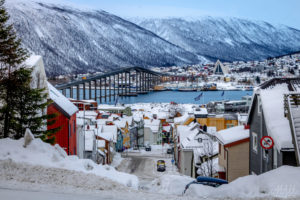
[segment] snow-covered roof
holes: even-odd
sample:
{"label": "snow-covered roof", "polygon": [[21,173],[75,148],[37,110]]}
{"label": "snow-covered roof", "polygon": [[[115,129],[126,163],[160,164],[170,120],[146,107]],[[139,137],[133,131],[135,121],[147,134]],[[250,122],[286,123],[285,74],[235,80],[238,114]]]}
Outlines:
{"label": "snow-covered roof", "polygon": [[186,145],[185,139],[190,135],[193,134],[191,135],[196,135],[199,131],[199,129],[193,129],[189,126],[183,125],[178,125],[177,128],[177,134],[179,137],[180,138],[180,142],[181,144],[184,143],[183,145]]}
{"label": "snow-covered roof", "polygon": [[160,125],[161,121],[157,119],[145,119],[144,122],[144,127],[147,127],[151,129],[153,133],[154,131],[156,134],[159,130]]}
{"label": "snow-covered roof", "polygon": [[212,134],[210,135],[215,135],[217,131],[217,128],[214,126],[208,126],[207,129],[207,133]]}
{"label": "snow-covered roof", "polygon": [[292,141],[292,137],[289,123],[288,119],[284,115],[284,94],[289,92],[287,84],[278,84],[271,88],[263,89],[259,90],[260,94],[264,117],[266,124],[268,134],[274,139],[274,142],[278,149],[287,148],[294,148]]}
{"label": "snow-covered roof", "polygon": [[31,75],[32,79],[30,85],[33,88],[46,88],[47,90],[47,78],[43,61],[42,57],[38,55],[32,55],[24,61],[24,67],[32,69],[32,71]]}
{"label": "snow-covered roof", "polygon": [[78,117],[83,117],[81,118],[86,117],[84,118],[91,116],[95,118],[95,120],[98,114],[96,111],[93,111],[87,110],[85,111],[79,111],[77,114]]}
{"label": "snow-covered roof", "polygon": [[223,130],[220,131],[215,134],[215,135],[222,144],[224,145],[232,143],[238,141],[248,138],[249,138],[249,129],[245,129],[244,126],[237,126]]}
{"label": "snow-covered roof", "polygon": [[117,137],[118,129],[116,125],[103,125],[98,127],[98,131],[96,131],[96,135],[103,138],[104,139],[108,141],[116,142],[117,141]]}
{"label": "snow-covered roof", "polygon": [[25,66],[30,67],[35,66],[42,58],[41,56],[37,55],[31,55],[30,57],[25,60],[25,63],[24,61]]}
{"label": "snow-covered roof", "polygon": [[48,82],[49,95],[51,100],[53,100],[55,104],[59,106],[64,112],[70,116],[71,116],[78,111],[78,108],[71,102],[61,93],[53,86]]}
{"label": "snow-covered roof", "polygon": [[174,123],[180,124],[183,123],[190,118],[190,115],[186,113],[182,116],[180,117],[175,117],[174,119]]}
{"label": "snow-covered roof", "polygon": [[105,104],[100,104],[102,105],[98,105],[98,109],[101,110],[123,110],[126,108],[123,106],[117,106]]}
{"label": "snow-covered roof", "polygon": [[202,108],[198,107],[200,108],[195,108],[194,110],[194,114],[197,115],[207,115],[208,113],[206,108]]}
{"label": "snow-covered roof", "polygon": [[97,142],[97,147],[100,148],[106,147],[105,146],[105,140],[97,140],[96,144]]}
{"label": "snow-covered roof", "polygon": [[[202,133],[201,132],[200,134],[198,129],[193,129],[195,130],[190,130],[189,133],[186,133],[186,137],[181,141],[181,144],[184,149],[188,149],[201,148],[203,147],[203,140],[205,140],[209,139],[208,136]],[[197,139],[202,139],[202,141],[201,142]]]}
{"label": "snow-covered roof", "polygon": [[238,120],[239,122],[243,122],[246,123],[247,121],[248,115],[246,114],[238,114]]}

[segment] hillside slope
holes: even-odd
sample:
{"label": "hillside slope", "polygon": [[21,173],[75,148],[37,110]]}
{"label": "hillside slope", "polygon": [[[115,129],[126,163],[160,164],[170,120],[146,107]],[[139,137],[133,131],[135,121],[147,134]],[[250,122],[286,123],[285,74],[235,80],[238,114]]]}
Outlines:
{"label": "hillside slope", "polygon": [[93,11],[81,10],[70,7],[39,2],[39,0],[7,0],[6,4],[12,22],[25,47],[35,53],[43,56],[46,64],[46,70],[48,75],[53,75],[75,73],[81,73],[101,71],[107,71],[115,68],[133,66],[140,66],[144,67],[155,66],[164,66],[190,64],[202,62],[204,59],[179,47],[132,23],[116,16],[103,11]]}
{"label": "hillside slope", "polygon": [[300,31],[290,27],[282,25],[274,25],[261,21],[253,21],[236,18],[202,17],[201,18],[191,19],[176,18],[156,19],[143,19],[141,18],[129,19],[133,22],[155,33],[161,37],[189,51],[199,55],[203,55],[214,60],[219,59],[228,61],[241,60],[245,61],[250,60],[258,60],[281,55],[300,50]]}

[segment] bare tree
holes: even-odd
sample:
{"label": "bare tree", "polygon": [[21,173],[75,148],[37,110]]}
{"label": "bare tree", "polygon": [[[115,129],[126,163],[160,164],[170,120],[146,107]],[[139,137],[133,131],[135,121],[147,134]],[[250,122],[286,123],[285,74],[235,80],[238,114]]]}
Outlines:
{"label": "bare tree", "polygon": [[213,164],[214,152],[214,142],[212,139],[208,138],[209,139],[203,140],[202,154],[201,157],[202,163],[198,169],[197,171],[198,175],[210,177],[213,177],[214,172],[215,174],[214,162]]}

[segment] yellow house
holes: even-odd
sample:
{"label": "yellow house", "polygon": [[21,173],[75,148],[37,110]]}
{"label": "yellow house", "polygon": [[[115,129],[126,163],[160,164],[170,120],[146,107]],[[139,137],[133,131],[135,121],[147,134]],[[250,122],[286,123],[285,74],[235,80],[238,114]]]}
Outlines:
{"label": "yellow house", "polygon": [[204,126],[205,125],[208,127],[216,127],[217,132],[218,131],[223,130],[228,128],[233,127],[238,125],[238,120],[237,116],[228,114],[223,114],[225,115],[209,115],[206,117],[204,117],[196,118],[197,122]]}
{"label": "yellow house", "polygon": [[218,158],[219,165],[224,168],[224,172],[219,172],[219,178],[225,179],[230,182],[240,177],[245,176],[249,174],[249,130],[242,126],[235,127],[220,131],[216,135],[219,142],[219,153]]}

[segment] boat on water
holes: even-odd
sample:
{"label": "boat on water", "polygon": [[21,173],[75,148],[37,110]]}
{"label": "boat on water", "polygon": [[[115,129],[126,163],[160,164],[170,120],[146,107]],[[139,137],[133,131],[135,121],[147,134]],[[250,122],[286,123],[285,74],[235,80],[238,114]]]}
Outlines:
{"label": "boat on water", "polygon": [[217,91],[217,84],[213,83],[209,83],[211,84],[206,84],[201,87],[201,91]]}
{"label": "boat on water", "polygon": [[157,91],[164,91],[169,90],[167,88],[163,86],[158,85],[153,87],[155,88],[152,90]]}
{"label": "boat on water", "polygon": [[197,88],[185,87],[181,88],[179,88],[178,91],[184,92],[188,92],[197,91]]}

